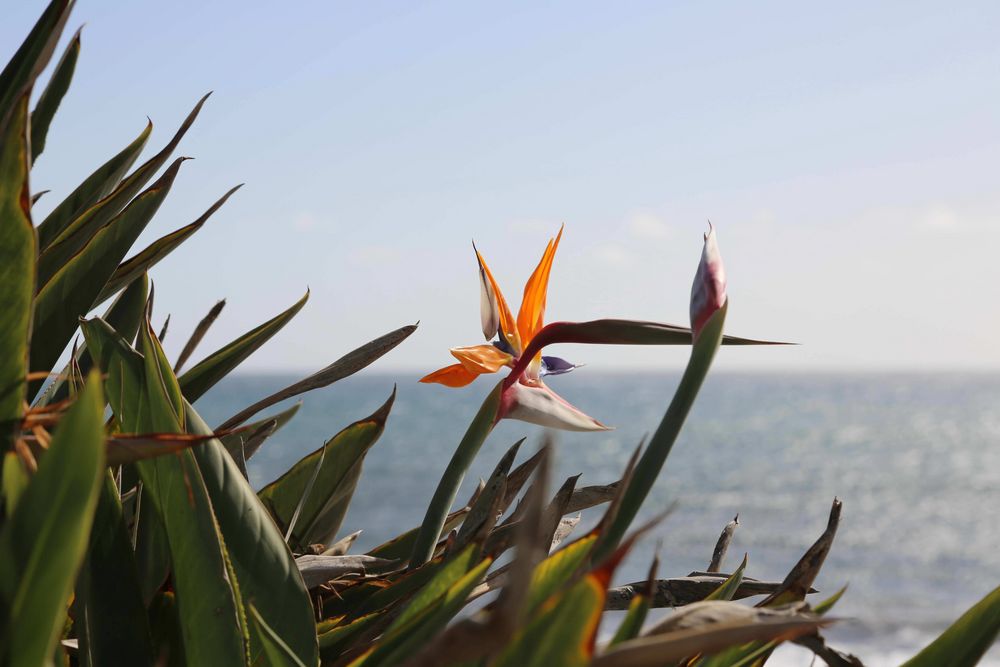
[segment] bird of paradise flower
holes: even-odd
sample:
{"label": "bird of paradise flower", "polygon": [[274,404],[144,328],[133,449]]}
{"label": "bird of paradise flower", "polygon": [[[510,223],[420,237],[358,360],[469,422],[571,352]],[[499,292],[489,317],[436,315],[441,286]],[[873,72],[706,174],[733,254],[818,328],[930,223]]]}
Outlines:
{"label": "bird of paradise flower", "polygon": [[569,372],[578,366],[562,359],[541,355],[543,348],[558,343],[649,345],[672,345],[693,344],[692,353],[675,395],[636,468],[637,473],[624,494],[623,505],[602,549],[611,548],[622,534],[658,475],[673,444],[720,344],[741,345],[775,344],[770,342],[725,336],[722,329],[728,307],[725,273],[714,228],[709,225],[691,292],[690,309],[691,328],[654,322],[614,319],[543,324],[549,276],[563,230],[548,243],[541,260],[525,286],[523,299],[516,320],[482,255],[477,250],[482,328],[487,344],[450,349],[458,363],[439,369],[420,380],[456,388],[468,385],[480,375],[510,369],[486,399],[455,452],[437,488],[415,542],[409,567],[418,567],[432,556],[440,531],[466,471],[494,425],[503,418],[510,418],[563,430],[598,431],[609,428],[573,406],[553,392],[542,380],[543,376]]}
{"label": "bird of paradise flower", "polygon": [[[619,320],[601,320],[585,323],[555,323],[546,329],[544,322],[548,285],[553,261],[564,231],[561,227],[555,238],[549,240],[541,259],[525,285],[521,305],[516,319],[482,254],[474,247],[478,266],[482,331],[488,343],[477,345],[451,348],[450,352],[459,362],[434,371],[419,380],[424,383],[437,383],[450,387],[465,387],[481,375],[495,373],[504,368],[521,371],[509,373],[497,418],[509,418],[563,430],[598,431],[610,428],[571,405],[550,389],[541,378],[568,373],[580,366],[558,357],[541,355],[541,347],[556,342],[573,342],[619,344],[675,344],[691,342],[691,332],[686,328],[656,323]],[[705,257],[692,296],[692,321],[696,333],[725,300],[725,277],[713,228],[706,234]],[[723,343],[734,344],[758,342],[725,336]],[[544,330],[547,336],[538,336]]]}
{"label": "bird of paradise flower", "polygon": [[[438,383],[451,387],[464,387],[483,374],[495,373],[506,367],[513,369],[539,332],[543,329],[549,279],[553,263],[563,232],[561,227],[556,237],[549,240],[541,259],[525,286],[521,305],[516,320],[501,290],[481,253],[475,248],[480,284],[480,309],[482,330],[488,344],[451,348],[450,352],[460,363],[444,367],[420,379],[425,383]],[[542,377],[568,373],[579,366],[557,357],[544,356],[538,350],[528,358],[525,367],[503,402],[497,417],[515,419],[559,429],[584,431],[605,430],[609,428],[571,405],[556,394],[543,382]]]}

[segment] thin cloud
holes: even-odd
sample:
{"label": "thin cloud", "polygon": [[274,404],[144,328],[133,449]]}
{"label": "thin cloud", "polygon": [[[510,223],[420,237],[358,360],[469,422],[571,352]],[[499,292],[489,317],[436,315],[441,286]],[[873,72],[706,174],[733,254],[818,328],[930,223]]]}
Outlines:
{"label": "thin cloud", "polygon": [[562,223],[554,220],[540,218],[532,219],[527,217],[522,219],[515,219],[507,223],[506,227],[516,234],[555,234]]}
{"label": "thin cloud", "polygon": [[401,258],[402,254],[399,248],[386,245],[370,245],[360,247],[353,251],[351,258],[352,262],[356,264],[376,264],[393,262]]}
{"label": "thin cloud", "polygon": [[316,217],[311,212],[301,212],[292,220],[292,226],[296,231],[305,232],[309,231],[315,227],[317,223]]}
{"label": "thin cloud", "polygon": [[958,213],[953,209],[943,206],[935,206],[924,215],[921,221],[921,225],[926,229],[938,231],[953,231],[959,229],[961,225]]}
{"label": "thin cloud", "polygon": [[594,255],[596,259],[602,263],[612,266],[623,266],[632,261],[634,257],[624,248],[616,244],[603,244],[594,249]]}
{"label": "thin cloud", "polygon": [[637,212],[628,217],[627,227],[630,234],[634,237],[646,240],[661,240],[671,237],[671,231],[667,223],[659,217],[652,213],[648,212]]}

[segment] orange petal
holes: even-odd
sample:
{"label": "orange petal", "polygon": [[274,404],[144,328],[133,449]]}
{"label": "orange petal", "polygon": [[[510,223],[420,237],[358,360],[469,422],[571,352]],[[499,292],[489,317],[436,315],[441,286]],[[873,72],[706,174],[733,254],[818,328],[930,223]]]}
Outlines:
{"label": "orange petal", "polygon": [[467,385],[474,381],[479,374],[469,371],[461,364],[454,364],[438,370],[420,379],[420,382],[427,383],[438,383],[450,387],[462,387]]}
{"label": "orange petal", "polygon": [[495,298],[498,311],[500,327],[510,343],[516,350],[520,350],[520,342],[514,318],[504,297],[489,268],[481,254],[475,249],[479,265],[481,282],[484,277],[489,285]]}
{"label": "orange petal", "polygon": [[517,320],[517,325],[521,340],[525,346],[543,325],[548,282],[553,260],[561,238],[563,227],[554,240],[550,240],[537,267],[525,285],[523,297]]}
{"label": "orange petal", "polygon": [[449,351],[461,364],[467,370],[477,374],[494,373],[510,363],[513,357],[490,344],[453,348]]}

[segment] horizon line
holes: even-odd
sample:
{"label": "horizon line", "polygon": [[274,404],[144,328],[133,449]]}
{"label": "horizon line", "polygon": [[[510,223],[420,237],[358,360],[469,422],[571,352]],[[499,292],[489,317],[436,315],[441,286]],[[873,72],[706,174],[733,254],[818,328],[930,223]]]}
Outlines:
{"label": "horizon line", "polygon": [[[922,367],[900,365],[896,366],[866,367],[820,366],[810,368],[790,367],[766,368],[726,368],[713,370],[712,374],[723,375],[805,375],[812,374],[835,375],[859,375],[898,374],[925,375],[942,374],[991,375],[1000,374],[1000,365],[980,367],[960,366],[944,366]],[[614,368],[591,365],[585,368],[589,374],[612,375],[647,375],[678,374],[683,372],[683,366],[656,368]],[[235,369],[231,375],[308,375],[316,372],[320,369],[303,367],[287,369],[263,368]],[[408,375],[425,375],[427,370],[410,367],[390,367],[388,368],[363,369],[354,374],[385,375],[399,374]]]}

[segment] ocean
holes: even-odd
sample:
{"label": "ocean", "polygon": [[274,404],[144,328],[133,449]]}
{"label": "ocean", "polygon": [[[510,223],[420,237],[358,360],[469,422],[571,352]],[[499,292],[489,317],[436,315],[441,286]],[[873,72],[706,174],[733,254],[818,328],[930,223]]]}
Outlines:
{"label": "ocean", "polygon": [[[661,578],[707,568],[715,541],[724,525],[738,512],[740,520],[725,567],[728,572],[748,552],[748,577],[780,581],[809,545],[823,532],[833,497],[843,500],[843,515],[834,546],[817,581],[817,601],[848,583],[848,590],[832,614],[844,620],[826,633],[832,647],[855,653],[870,666],[897,665],[917,651],[1000,581],[1000,374],[759,374],[715,373],[707,381],[642,514],[647,518],[676,502],[674,513],[639,544],[615,576],[616,584],[644,579],[656,544],[660,542]],[[482,379],[462,390],[419,384],[415,375],[364,373],[302,397],[303,406],[293,421],[271,438],[248,464],[252,483],[258,489],[351,422],[371,414],[397,386],[397,398],[383,435],[370,452],[342,533],[364,530],[354,549],[360,552],[419,524],[442,470],[494,379]],[[655,429],[678,381],[678,374],[607,374],[584,368],[569,375],[549,378],[549,384],[569,401],[616,430],[599,433],[557,433],[553,487],[571,475],[582,474],[578,486],[616,481],[635,446]],[[209,424],[217,424],[255,400],[299,378],[290,376],[244,374],[225,380],[196,404]],[[517,438],[528,437],[517,460],[528,458],[543,437],[541,428],[520,422],[501,422],[484,446],[459,495],[462,500]],[[791,646],[778,652],[770,664],[809,666],[812,654]],[[995,646],[982,664],[1000,665],[1000,647]],[[616,627],[619,612],[608,612],[604,629]],[[580,533],[599,515],[585,511]]]}

